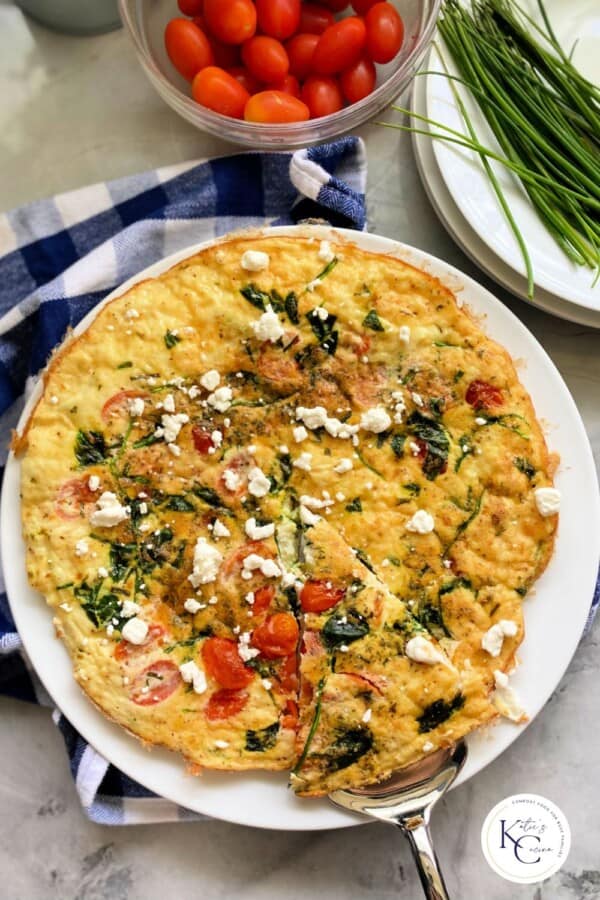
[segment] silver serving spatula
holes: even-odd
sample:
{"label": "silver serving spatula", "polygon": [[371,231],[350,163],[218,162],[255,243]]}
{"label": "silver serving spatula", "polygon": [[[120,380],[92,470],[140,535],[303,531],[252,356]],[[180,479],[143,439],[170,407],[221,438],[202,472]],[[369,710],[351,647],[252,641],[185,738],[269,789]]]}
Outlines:
{"label": "silver serving spatula", "polygon": [[408,838],[418,869],[425,896],[430,900],[449,900],[429,830],[429,821],[432,808],[454,781],[467,758],[467,747],[463,740],[448,748],[442,749],[395,773],[386,781],[355,790],[338,790],[328,796],[334,804],[358,813],[398,826]]}

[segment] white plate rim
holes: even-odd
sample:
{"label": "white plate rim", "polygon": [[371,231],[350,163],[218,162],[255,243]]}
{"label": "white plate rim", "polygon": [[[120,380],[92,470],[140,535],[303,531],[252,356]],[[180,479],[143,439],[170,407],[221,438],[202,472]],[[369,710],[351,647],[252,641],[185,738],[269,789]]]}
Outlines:
{"label": "white plate rim", "polygon": [[[524,265],[521,254],[499,207],[479,159],[468,150],[442,141],[434,141],[434,151],[442,179],[466,221],[498,257],[518,274],[524,277]],[[565,254],[556,245],[555,258],[564,262],[564,273],[557,279],[539,263],[535,261],[536,247],[532,240],[532,234],[538,233],[541,240],[551,242],[523,190],[501,164],[492,163],[529,247],[533,263],[535,284],[563,300],[593,311],[600,311],[600,285],[592,289],[593,272],[570,263]],[[425,76],[427,97],[426,102],[427,115],[441,122],[461,130],[462,120],[445,78],[431,74]],[[478,133],[482,137],[484,144],[501,151],[482,113],[471,98],[464,98]],[[494,228],[484,224],[483,214],[478,212],[484,205],[474,202],[475,190],[479,199],[489,196],[491,206],[495,211],[495,221],[501,225],[501,233],[506,232],[508,243],[500,239]],[[443,72],[439,56],[434,46],[428,58],[430,70]],[[577,282],[580,272],[589,275],[589,286],[585,287]],[[453,74],[458,74],[446,48],[445,57]],[[522,223],[524,217],[529,217],[533,230],[529,234]],[[442,37],[438,35],[439,44],[445,47]],[[466,191],[465,184],[471,186]]]}
{"label": "white plate rim", "polygon": [[[577,647],[585,625],[598,570],[600,551],[592,538],[600,529],[600,497],[595,467],[587,435],[570,393],[549,357],[517,317],[474,280],[430,254],[381,236],[322,226],[285,226],[253,230],[253,235],[308,235],[320,239],[340,237],[364,249],[395,255],[430,272],[460,294],[476,315],[485,317],[490,332],[517,359],[531,358],[536,364],[520,371],[520,376],[532,394],[538,413],[554,422],[551,443],[561,451],[562,463],[556,480],[565,496],[554,557],[536,587],[537,599],[525,603],[525,622],[534,625],[533,636],[522,645],[521,664],[511,680],[526,700],[531,722],[544,705],[558,684]],[[180,757],[156,747],[152,753],[96,709],[74,683],[69,656],[61,642],[52,640],[51,616],[40,595],[28,585],[24,562],[24,544],[20,527],[15,527],[19,503],[19,463],[11,452],[5,470],[0,513],[0,530],[7,593],[15,621],[30,661],[51,697],[84,739],[122,771],[162,797],[198,813],[239,824],[265,828],[308,831],[347,827],[364,823],[361,818],[333,807],[326,800],[300,801],[285,790],[286,774],[206,773],[197,779],[186,774]],[[486,766],[522,734],[525,727],[503,722],[469,737],[469,759],[456,784],[462,783]],[[225,236],[186,248],[148,267],[111,293],[77,325],[76,334],[88,327],[102,306],[140,280],[158,275],[189,255],[223,240]],[[540,595],[560,606],[567,590],[573,603],[567,623],[551,634],[550,646],[543,626],[553,618],[541,613]],[[22,426],[42,390],[39,384],[24,408],[18,427]],[[542,684],[526,680],[536,670],[543,672]],[[582,521],[586,523],[587,542],[575,527]],[[575,557],[579,565],[573,573],[568,562]],[[568,425],[568,436],[561,430]]]}
{"label": "white plate rim", "polygon": [[[536,285],[534,297],[529,299],[527,292],[527,281],[519,272],[507,265],[481,238],[463,216],[441,174],[435,155],[432,138],[413,131],[412,140],[417,167],[423,186],[434,209],[447,231],[470,259],[495,281],[528,304],[562,319],[596,329],[600,328],[600,310],[587,309],[557,296]],[[411,97],[411,111],[425,116],[427,112],[425,76],[419,76],[414,79]],[[424,66],[429,69],[429,59]]]}

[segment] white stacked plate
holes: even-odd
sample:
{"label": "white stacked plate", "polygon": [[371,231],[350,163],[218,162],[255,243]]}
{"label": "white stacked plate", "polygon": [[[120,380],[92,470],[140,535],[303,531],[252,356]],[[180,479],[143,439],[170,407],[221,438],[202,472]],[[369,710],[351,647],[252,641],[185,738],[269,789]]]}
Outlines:
{"label": "white stacked plate", "polygon": [[[470,150],[421,134],[413,134],[413,145],[422,181],[436,212],[449,232],[469,257],[496,281],[519,297],[528,301],[524,262],[514,236],[498,202],[478,155]],[[532,261],[535,283],[534,305],[559,317],[600,329],[600,281],[594,286],[594,271],[571,262],[543,226],[520,184],[501,163],[491,163],[525,240]],[[557,36],[568,52],[573,48],[573,61],[589,80],[597,82],[600,75],[600,6],[597,0],[572,0],[567,5],[561,0],[546,0],[545,5]],[[448,80],[441,74],[427,74],[415,78],[411,111],[435,120],[460,132],[467,132]],[[459,85],[459,89],[482,145],[502,153],[483,115],[471,97]],[[430,54],[426,69],[442,73],[443,69],[435,46]],[[414,125],[427,129],[427,125],[413,120]],[[445,50],[444,59],[449,62],[449,53]]]}

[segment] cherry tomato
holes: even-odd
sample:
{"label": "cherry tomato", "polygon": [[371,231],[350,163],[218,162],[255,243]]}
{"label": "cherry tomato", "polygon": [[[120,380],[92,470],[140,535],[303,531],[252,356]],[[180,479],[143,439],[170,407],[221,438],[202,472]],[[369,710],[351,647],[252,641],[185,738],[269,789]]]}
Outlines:
{"label": "cherry tomato", "polygon": [[130,689],[130,697],[133,702],[141,706],[153,705],[162,702],[172,695],[182,682],[178,667],[172,662],[168,660],[158,660],[149,665],[135,677]]}
{"label": "cherry tomato", "polygon": [[165,634],[165,629],[162,625],[156,624],[150,624],[147,636],[142,645],[135,645],[126,640],[121,640],[116,644],[113,656],[120,661],[130,661],[143,654],[147,653],[150,648],[161,642]]}
{"label": "cherry tomato", "polygon": [[251,0],[204,0],[204,15],[211,33],[220,41],[230,44],[240,44],[254,35],[257,22],[256,9]]}
{"label": "cherry tomato", "polygon": [[203,68],[212,64],[213,60],[212,50],[208,39],[202,30],[189,20],[181,19],[173,19],[166,26],[164,39],[167,53],[173,65],[186,80],[192,81],[197,72]]}
{"label": "cherry tomato", "polygon": [[219,67],[228,70],[233,67],[240,65],[241,61],[240,48],[238,45],[226,44],[211,36],[209,38],[214,58],[214,64]]}
{"label": "cherry tomato", "polygon": [[291,74],[302,80],[307,77],[312,70],[312,61],[316,47],[319,41],[319,36],[315,34],[298,34],[286,43],[286,49],[289,60],[289,70]]}
{"label": "cherry tomato", "polygon": [[247,686],[252,680],[254,676],[253,670],[245,666],[239,655],[237,643],[233,640],[215,637],[209,637],[202,646],[202,658],[206,672],[219,683],[222,687],[233,690],[238,690]]}
{"label": "cherry tomato", "polygon": [[335,12],[340,12],[346,9],[348,5],[348,0],[321,0],[327,7]]}
{"label": "cherry tomato", "polygon": [[404,25],[402,19],[392,4],[387,2],[376,2],[368,11],[365,18],[365,22],[367,33],[367,50],[373,61],[377,63],[386,63],[392,60],[402,46],[404,35]]}
{"label": "cherry tomato", "polygon": [[354,103],[362,99],[373,91],[376,81],[376,72],[374,64],[367,56],[364,56],[352,66],[340,74],[340,85],[343,93],[346,99],[349,103]]}
{"label": "cherry tomato", "polygon": [[322,117],[336,112],[344,107],[344,99],[337,80],[333,77],[312,75],[307,78],[302,88],[301,98],[308,107],[312,118]]}
{"label": "cherry tomato", "polygon": [[204,712],[207,719],[211,721],[226,719],[241,712],[246,705],[248,700],[248,696],[247,692],[239,690],[232,690],[222,689],[213,694],[210,698]]}
{"label": "cherry tomato", "polygon": [[192,429],[192,440],[196,451],[203,455],[208,455],[210,449],[214,448],[214,444],[211,436],[212,431],[199,425],[194,425]]}
{"label": "cherry tomato", "polygon": [[338,603],[344,598],[346,592],[344,588],[323,580],[312,579],[305,582],[300,595],[300,603],[303,611],[317,613],[330,609]]}
{"label": "cherry tomato", "polygon": [[149,395],[143,391],[129,390],[121,390],[109,398],[104,404],[101,411],[101,415],[104,421],[117,417],[123,417],[129,415],[128,401],[134,399],[139,398],[144,399]]}
{"label": "cherry tomato", "polygon": [[[270,345],[262,355],[256,367],[261,371],[261,364],[263,369],[270,373],[264,376],[277,381],[279,376],[275,374],[275,370],[284,377],[291,377],[295,379],[300,377],[301,371],[295,360],[286,358],[278,348],[276,354],[269,355],[269,348],[274,345]],[[294,75],[288,74],[279,81],[268,85],[269,89],[280,91],[291,95],[298,98],[300,97],[300,87],[298,79]]]}
{"label": "cherry tomato", "polygon": [[271,585],[265,585],[254,591],[254,602],[251,609],[253,615],[257,615],[267,610],[271,604],[275,596],[275,588]]}
{"label": "cherry tomato", "polygon": [[352,9],[353,8],[357,15],[364,16],[368,11],[378,0],[351,0]]}
{"label": "cherry tomato", "polygon": [[208,66],[196,74],[192,84],[192,94],[196,102],[220,114],[236,118],[242,118],[245,106],[250,96],[248,92],[236,79],[223,69],[213,66]]}
{"label": "cherry tomato", "polygon": [[177,0],[177,4],[179,9],[182,14],[190,17],[199,16],[202,14],[203,8],[203,0]]}
{"label": "cherry tomato", "polygon": [[310,116],[309,109],[301,100],[281,91],[267,90],[256,94],[250,98],[245,107],[244,118],[248,121],[264,123],[289,123],[307,120]]}
{"label": "cherry tomato", "polygon": [[294,700],[288,699],[286,703],[285,713],[281,719],[281,724],[282,728],[286,728],[295,729],[298,721],[299,714],[298,705]]}
{"label": "cherry tomato", "polygon": [[504,402],[504,398],[501,389],[489,383],[479,380],[475,380],[470,383],[466,393],[466,402],[477,409],[489,409],[498,406],[502,406]]}
{"label": "cherry tomato", "polygon": [[298,672],[296,654],[294,653],[282,659],[278,666],[276,676],[279,686],[282,691],[289,693],[296,693],[298,689]]}
{"label": "cherry tomato", "polygon": [[258,649],[265,658],[272,659],[286,657],[294,653],[296,649],[299,635],[298,625],[293,615],[282,611],[268,617],[266,621],[253,632],[251,640],[252,645]]}
{"label": "cherry tomato", "polygon": [[258,26],[262,32],[279,40],[284,40],[294,34],[298,29],[300,18],[301,0],[255,0]]}
{"label": "cherry tomato", "polygon": [[84,515],[94,503],[99,494],[90,490],[88,482],[89,476],[81,478],[70,479],[64,482],[58,489],[55,502],[55,509],[58,516],[65,520],[74,519]]}
{"label": "cherry tomato", "polygon": [[328,75],[334,74],[348,68],[356,63],[360,57],[366,40],[366,30],[364,21],[356,16],[343,19],[328,28],[321,34],[313,56],[312,63],[314,71],[319,74]]}
{"label": "cherry tomato", "polygon": [[303,3],[302,6],[299,25],[297,30],[301,33],[321,34],[328,27],[334,24],[335,20],[332,11],[327,7],[312,3]]}
{"label": "cherry tomato", "polygon": [[242,48],[242,59],[251,74],[261,81],[272,82],[283,78],[288,73],[289,61],[286,51],[282,43],[274,38],[267,36],[259,35],[245,42]]}
{"label": "cherry tomato", "polygon": [[257,92],[261,89],[261,82],[243,66],[235,66],[228,70],[229,74],[233,76],[248,92],[251,95]]}

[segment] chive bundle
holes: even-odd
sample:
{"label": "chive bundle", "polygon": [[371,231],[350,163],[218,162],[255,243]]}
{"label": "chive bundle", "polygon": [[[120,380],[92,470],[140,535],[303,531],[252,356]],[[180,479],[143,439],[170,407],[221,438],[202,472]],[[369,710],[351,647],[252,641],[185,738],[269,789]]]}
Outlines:
{"label": "chive bundle", "polygon": [[[478,153],[521,249],[529,281],[529,295],[533,296],[533,272],[527,248],[490,164],[490,158],[501,162],[518,176],[539,217],[562,250],[576,264],[600,271],[600,89],[582,76],[557,40],[542,1],[537,0],[543,25],[539,25],[513,0],[473,0],[468,8],[457,0],[445,0],[438,28],[461,76],[455,77],[445,71],[469,134],[456,131],[443,124],[400,108],[395,108],[442,131],[435,131],[396,125],[392,126],[425,134],[464,146]],[[476,99],[502,150],[503,156],[482,145],[456,89],[455,80],[467,86]]]}

